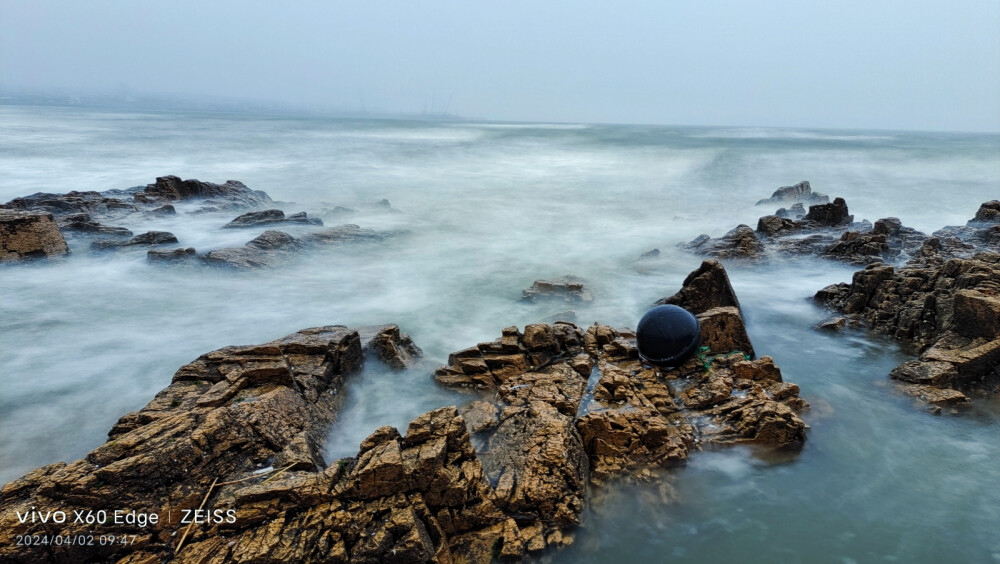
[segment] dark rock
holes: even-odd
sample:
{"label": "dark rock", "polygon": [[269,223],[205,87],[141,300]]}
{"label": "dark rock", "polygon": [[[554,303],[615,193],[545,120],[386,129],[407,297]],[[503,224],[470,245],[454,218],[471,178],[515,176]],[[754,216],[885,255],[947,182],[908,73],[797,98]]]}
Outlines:
{"label": "dark rock", "polygon": [[155,208],[149,211],[150,215],[175,215],[176,211],[173,205],[167,204]]}
{"label": "dark rock", "polygon": [[222,227],[229,228],[253,227],[278,223],[297,223],[315,225],[322,225],[322,221],[317,218],[308,218],[305,212],[300,212],[286,217],[283,211],[276,209],[261,211],[244,213]]}
{"label": "dark rock", "polygon": [[94,191],[72,191],[66,194],[38,193],[12,200],[1,206],[8,209],[47,212],[58,218],[68,215],[83,213],[108,217],[116,217],[138,211],[138,207],[133,204],[117,198],[109,197]]}
{"label": "dark rock", "polygon": [[89,213],[77,213],[64,216],[58,219],[58,223],[61,230],[65,232],[95,236],[124,238],[133,236],[132,232],[126,228],[103,225],[101,223],[94,221]]}
{"label": "dark rock", "polygon": [[149,231],[126,240],[116,239],[104,239],[91,242],[91,248],[95,250],[108,250],[125,247],[142,245],[147,246],[178,243],[178,239],[171,233],[158,231]]}
{"label": "dark rock", "polygon": [[966,224],[972,227],[984,227],[995,224],[1000,223],[1000,200],[992,200],[982,204],[975,215],[973,219]]}
{"label": "dark rock", "polygon": [[523,290],[523,300],[530,301],[541,299],[557,298],[569,302],[592,302],[593,298],[591,291],[586,287],[581,279],[571,275],[567,275],[554,280],[536,280],[529,289]]}
{"label": "dark rock", "polygon": [[222,184],[217,184],[195,180],[182,180],[175,176],[157,177],[156,183],[147,185],[143,191],[134,194],[134,199],[137,203],[162,204],[167,202],[206,199],[213,205],[213,211],[230,209],[255,208],[271,203],[271,199],[266,193],[249,189],[242,182],[230,180]]}
{"label": "dark rock", "polygon": [[696,315],[715,308],[730,307],[740,308],[738,300],[732,287],[725,269],[718,260],[705,260],[699,268],[689,274],[683,282],[682,287],[675,295],[657,300],[654,305],[676,305],[682,307]]}
{"label": "dark rock", "polygon": [[809,210],[804,219],[807,222],[811,222],[820,226],[826,226],[831,227],[849,224],[853,221],[853,215],[848,214],[848,208],[843,198],[836,198],[832,203],[809,206]]}
{"label": "dark rock", "polygon": [[757,237],[753,229],[746,225],[741,224],[718,239],[712,239],[706,235],[702,235],[682,247],[695,253],[716,258],[758,258],[762,256],[765,250],[765,246]]}
{"label": "dark rock", "polygon": [[801,224],[790,219],[786,219],[776,215],[771,215],[759,218],[756,232],[764,236],[771,237],[795,232],[801,228]]}
{"label": "dark rock", "polygon": [[660,256],[660,250],[657,248],[652,249],[652,250],[645,252],[640,255],[640,258],[643,259],[656,258]]}
{"label": "dark rock", "polygon": [[774,215],[786,219],[798,220],[802,218],[806,215],[806,211],[804,208],[803,203],[799,202],[788,208],[779,208]]}
{"label": "dark rock", "polygon": [[758,201],[756,205],[760,205],[778,203],[795,203],[818,204],[824,204],[829,202],[829,197],[823,194],[813,192],[808,181],[804,181],[792,186],[781,187],[774,192],[770,198]]}
{"label": "dark rock", "polygon": [[357,329],[362,342],[363,350],[394,369],[401,370],[414,367],[418,359],[422,357],[422,350],[417,347],[408,334],[402,333],[397,325],[393,324],[361,327]]}
{"label": "dark rock", "polygon": [[179,248],[170,250],[151,250],[147,251],[147,261],[152,262],[176,262],[185,261],[196,257],[196,250],[193,248]]}
{"label": "dark rock", "polygon": [[70,250],[51,213],[0,209],[0,262],[16,261],[25,259],[54,257],[67,254]]}
{"label": "dark rock", "polygon": [[292,253],[301,247],[301,241],[284,232],[269,230],[242,246],[215,250],[206,253],[202,258],[209,264],[221,266],[228,266],[246,269],[273,266],[279,261],[287,258]]}

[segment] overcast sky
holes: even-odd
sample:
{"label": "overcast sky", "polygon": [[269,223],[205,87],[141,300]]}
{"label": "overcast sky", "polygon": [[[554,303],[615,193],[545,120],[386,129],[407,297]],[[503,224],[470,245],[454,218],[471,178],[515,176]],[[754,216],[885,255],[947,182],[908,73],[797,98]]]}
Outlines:
{"label": "overcast sky", "polygon": [[770,1],[530,2],[510,1],[472,2],[256,2],[243,0],[95,1],[0,0],[0,86],[7,88],[59,88],[80,91],[118,90],[234,96],[337,109],[416,113],[430,111],[501,120],[909,129],[957,131],[1000,131],[1000,0],[850,0],[834,2]]}

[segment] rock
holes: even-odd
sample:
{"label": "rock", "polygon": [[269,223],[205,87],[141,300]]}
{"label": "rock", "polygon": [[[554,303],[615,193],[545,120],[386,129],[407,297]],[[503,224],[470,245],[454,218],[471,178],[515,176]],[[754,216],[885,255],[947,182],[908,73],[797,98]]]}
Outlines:
{"label": "rock", "polygon": [[196,249],[190,248],[180,248],[168,250],[151,250],[147,251],[147,262],[163,262],[167,263],[185,261],[196,257]]}
{"label": "rock", "polygon": [[739,309],[740,305],[724,268],[718,260],[706,260],[694,271],[687,276],[678,292],[672,296],[658,300],[654,305],[676,305],[684,308],[696,315],[715,308],[724,307],[734,307]]}
{"label": "rock", "polygon": [[567,322],[572,323],[577,320],[577,313],[573,310],[568,310],[560,312],[544,317],[539,321],[546,323]]}
{"label": "rock", "polygon": [[0,209],[0,262],[20,261],[25,259],[54,257],[68,254],[69,248],[51,213]]}
{"label": "rock", "polygon": [[[896,388],[903,393],[925,404],[934,406],[947,405],[960,405],[970,402],[969,398],[957,390],[926,385],[905,383],[899,383]],[[934,411],[934,415],[940,411]]]}
{"label": "rock", "polygon": [[57,218],[69,215],[81,214],[94,215],[105,217],[117,217],[138,211],[138,207],[131,203],[93,191],[72,191],[65,194],[39,193],[11,200],[1,207],[14,210],[48,212]]}
{"label": "rock", "polygon": [[58,223],[61,230],[65,232],[82,234],[87,235],[112,237],[121,238],[132,237],[133,233],[129,230],[125,228],[103,225],[101,223],[94,221],[89,213],[77,213],[58,218]]}
{"label": "rock", "polygon": [[255,212],[246,212],[222,227],[230,228],[253,227],[278,223],[296,223],[322,226],[322,221],[317,218],[308,218],[306,212],[300,212],[286,217],[283,211],[276,209]]}
{"label": "rock", "polygon": [[971,227],[985,227],[1000,223],[1000,200],[992,200],[981,204],[973,219],[966,224]]}
{"label": "rock", "polygon": [[212,265],[233,267],[247,269],[273,266],[278,262],[286,258],[301,247],[301,241],[284,232],[269,230],[240,247],[227,248],[210,251],[202,257],[205,262]]}
{"label": "rock", "polygon": [[359,327],[358,331],[365,351],[392,368],[399,370],[413,368],[422,355],[421,349],[417,347],[408,334],[401,333],[399,327],[393,323],[388,325]]}
{"label": "rock", "polygon": [[712,239],[705,234],[688,243],[681,246],[685,249],[695,253],[716,258],[758,258],[762,256],[765,250],[765,246],[757,237],[753,229],[746,225],[741,224],[720,238]]}
{"label": "rock", "polygon": [[987,388],[1000,387],[1000,282],[1000,254],[983,252],[968,259],[952,259],[942,264],[924,267],[908,266],[897,270],[877,263],[855,273],[851,284],[832,285],[816,294],[817,300],[847,314],[848,318],[864,323],[874,331],[887,334],[914,346],[921,354],[917,360],[904,363],[892,371],[892,378],[923,385]]}
{"label": "rock", "polygon": [[759,218],[756,232],[767,237],[771,237],[795,232],[800,228],[800,224],[790,219],[786,219],[776,215],[772,215]]}
{"label": "rock", "polygon": [[845,231],[839,241],[826,249],[823,254],[828,257],[843,260],[857,264],[869,264],[875,262],[891,263],[904,256],[908,256],[918,254],[926,239],[926,235],[911,228],[904,227],[898,218],[884,218],[876,221],[871,231]]}
{"label": "rock", "polygon": [[108,250],[132,246],[149,246],[167,244],[178,243],[177,239],[172,233],[157,231],[149,231],[126,240],[116,239],[104,239],[91,242],[91,249],[98,250]]}
{"label": "rock", "polygon": [[645,252],[640,255],[640,259],[647,259],[656,258],[660,256],[660,250],[657,248],[652,249],[652,250]]}
{"label": "rock", "polygon": [[551,281],[545,280],[536,280],[529,289],[523,290],[523,300],[532,301],[542,298],[559,298],[567,302],[592,302],[593,298],[591,291],[586,287],[581,279],[571,275],[567,275]]}
{"label": "rock", "polygon": [[849,224],[853,221],[853,215],[849,215],[846,203],[843,198],[836,198],[832,203],[809,206],[809,210],[804,219],[804,221],[813,223],[818,225],[831,227]]}
{"label": "rock", "polygon": [[[803,203],[799,202],[788,208],[779,208],[774,215],[784,219],[789,219],[796,220],[801,219],[806,215],[806,211],[804,208]],[[816,202],[819,203],[827,203],[825,202]]]}
{"label": "rock", "polygon": [[176,211],[173,205],[169,204],[165,204],[149,211],[148,213],[152,215],[161,215],[159,216],[168,215],[176,215]]}
{"label": "rock", "polygon": [[384,240],[388,234],[367,229],[363,229],[356,225],[350,224],[346,224],[319,231],[311,232],[303,236],[301,240],[306,243],[327,244],[336,244],[362,242],[368,241],[375,242]]}
{"label": "rock", "polygon": [[774,192],[770,198],[758,201],[756,205],[760,205],[778,203],[796,203],[819,204],[825,204],[829,202],[829,197],[823,194],[813,192],[808,181],[804,181],[792,186],[781,187]]}
{"label": "rock", "polygon": [[480,400],[472,402],[461,409],[460,412],[465,421],[470,433],[476,433],[495,428],[499,423],[500,412],[494,403]]}
{"label": "rock", "polygon": [[377,204],[377,206],[382,208],[387,209],[391,208],[391,205],[388,199],[381,199]]}
{"label": "rock", "polygon": [[143,190],[132,195],[136,203],[161,204],[172,202],[205,199],[210,206],[209,211],[217,211],[235,209],[256,208],[273,202],[266,193],[249,189],[241,182],[234,180],[228,180],[223,185],[195,180],[182,180],[175,176],[157,177],[155,183],[147,185]]}
{"label": "rock", "polygon": [[837,316],[818,324],[817,329],[824,331],[837,332],[845,328],[847,324],[847,320],[845,317]]}

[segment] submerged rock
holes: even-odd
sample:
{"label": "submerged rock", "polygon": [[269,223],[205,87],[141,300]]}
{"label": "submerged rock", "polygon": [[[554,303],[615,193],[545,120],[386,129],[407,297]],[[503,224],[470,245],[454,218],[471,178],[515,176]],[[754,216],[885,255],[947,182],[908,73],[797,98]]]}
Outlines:
{"label": "submerged rock", "polygon": [[53,257],[67,254],[70,250],[51,213],[0,209],[0,262],[20,261],[24,259]]}
{"label": "submerged rock", "polygon": [[61,230],[73,234],[77,234],[91,236],[114,237],[122,238],[134,236],[132,232],[127,228],[104,225],[96,221],[87,213],[76,213],[59,218],[58,223]]}
{"label": "submerged rock", "polygon": [[322,220],[315,218],[308,218],[306,212],[301,212],[286,216],[282,210],[274,209],[256,212],[249,212],[241,215],[222,227],[227,228],[253,227],[280,223],[295,223],[322,226]]}
{"label": "submerged rock", "polygon": [[192,247],[187,248],[180,248],[169,250],[151,250],[147,251],[147,261],[152,262],[171,263],[187,261],[196,257],[196,250]]}
{"label": "submerged rock", "polygon": [[298,239],[286,233],[279,231],[269,230],[240,247],[227,248],[210,251],[203,256],[203,260],[209,264],[219,266],[227,266],[245,269],[273,266],[279,261],[288,257],[302,245]]}
{"label": "submerged rock", "polygon": [[91,248],[95,250],[109,250],[132,246],[150,246],[177,243],[178,239],[171,232],[153,231],[149,231],[126,240],[118,239],[104,239],[91,242]]}
{"label": "submerged rock", "polygon": [[792,186],[787,186],[779,188],[772,194],[770,198],[759,200],[756,205],[761,205],[779,203],[818,204],[825,204],[829,202],[829,198],[827,195],[813,192],[808,181],[803,181]]}
{"label": "submerged rock", "polygon": [[554,280],[536,280],[530,288],[523,290],[522,300],[531,301],[554,298],[561,299],[567,302],[590,302],[594,300],[590,289],[586,287],[582,279],[571,275],[567,275]]}

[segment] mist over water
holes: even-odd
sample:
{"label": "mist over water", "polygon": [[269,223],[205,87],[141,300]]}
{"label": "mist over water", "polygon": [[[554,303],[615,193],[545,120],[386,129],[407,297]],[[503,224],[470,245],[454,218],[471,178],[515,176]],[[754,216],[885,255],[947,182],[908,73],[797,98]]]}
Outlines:
{"label": "mist over water", "polygon": [[[274,269],[247,272],[148,265],[143,251],[96,255],[78,238],[67,260],[0,268],[0,482],[45,464],[79,458],[100,444],[117,418],[146,404],[182,364],[221,346],[265,342],[310,326],[398,323],[427,354],[429,366],[399,374],[372,363],[348,385],[345,409],[331,429],[327,460],[355,454],[358,442],[382,424],[402,426],[423,411],[472,399],[434,385],[430,370],[454,351],[497,337],[504,326],[527,324],[572,308],[581,327],[596,321],[631,327],[654,300],[673,293],[701,260],[674,247],[704,232],[714,236],[775,210],[752,205],[778,187],[807,179],[818,192],[844,197],[857,220],[894,216],[925,233],[970,219],[981,202],[1000,197],[1000,136],[888,132],[363,120],[208,114],[98,112],[47,108],[0,107],[0,202],[39,191],[103,190],[143,185],[165,174],[216,182],[235,179],[268,193],[286,213],[305,211],[332,226],[347,222],[396,234],[382,243],[316,248]],[[957,415],[930,416],[893,391],[886,374],[908,355],[898,345],[857,332],[829,336],[810,329],[828,315],[807,299],[826,284],[849,280],[854,268],[820,260],[776,261],[762,265],[727,264],[758,355],[771,355],[813,408],[803,416],[813,429],[801,454],[777,457],[740,448],[693,454],[687,467],[665,475],[672,501],[663,504],[656,486],[607,487],[591,504],[573,547],[550,555],[559,562],[736,561],[827,562],[1000,561],[1000,480],[997,402],[983,401]],[[189,215],[195,205],[180,205],[176,217],[110,222],[136,231],[166,230],[200,252],[245,243],[264,229],[221,229],[236,213]],[[518,301],[534,280],[569,274],[583,277],[595,296],[590,305]],[[656,259],[638,260],[652,247],[662,250]],[[280,226],[295,236],[311,228]],[[334,206],[354,208],[352,215],[333,212]],[[376,205],[387,197],[391,211]]]}

